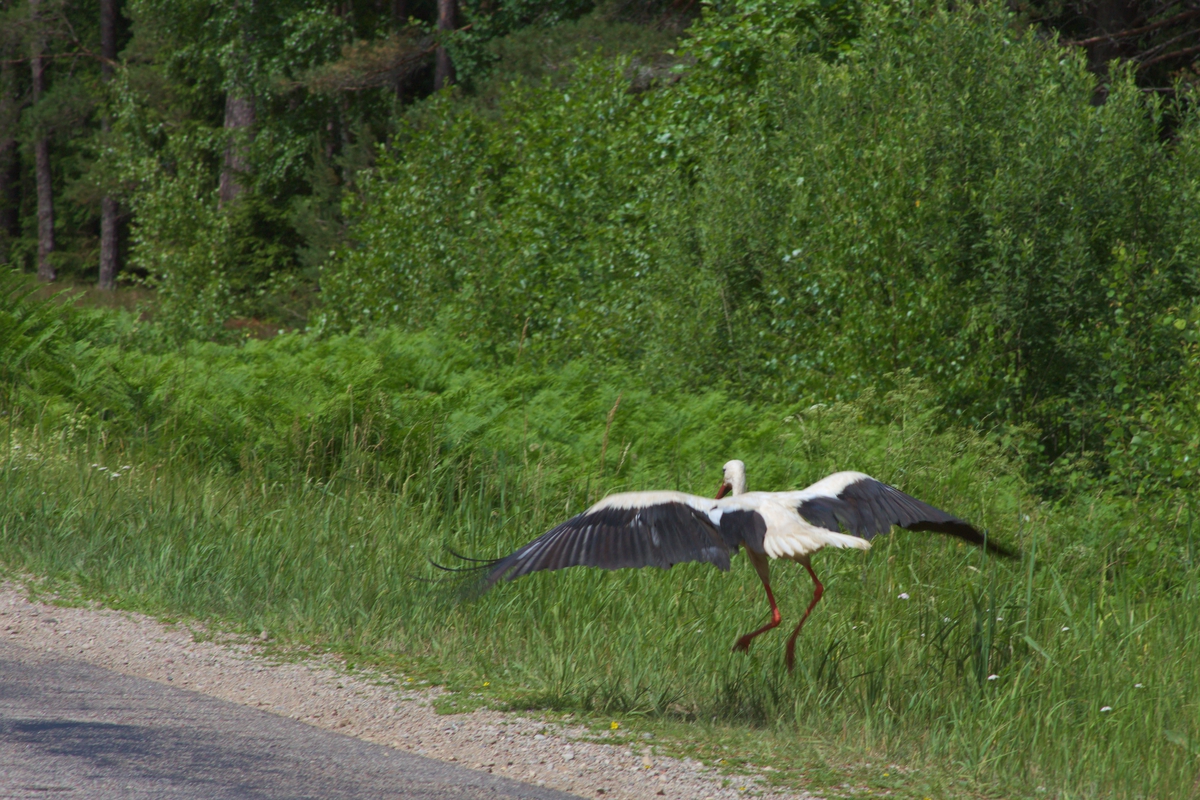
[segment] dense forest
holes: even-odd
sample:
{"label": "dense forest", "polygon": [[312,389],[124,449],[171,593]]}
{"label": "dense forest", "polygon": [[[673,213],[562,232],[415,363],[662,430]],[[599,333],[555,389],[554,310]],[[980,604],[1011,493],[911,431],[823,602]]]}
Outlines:
{"label": "dense forest", "polygon": [[[0,407],[0,577],[75,597],[245,632],[271,631],[273,644],[428,676],[470,704],[634,719],[721,769],[770,759],[780,782],[840,796],[861,784],[912,797],[1193,797],[1200,754],[1200,566],[1195,497],[1200,485],[1200,5],[1199,0],[896,0],[353,0],[331,3],[290,0],[8,0],[0,9]],[[496,558],[612,491],[663,487],[709,495],[729,458],[747,461],[752,489],[797,489],[835,470],[860,469],[975,523],[1022,555],[1011,565],[925,534],[895,532],[866,553],[821,553],[819,569],[832,597],[806,625],[794,674],[771,643],[734,657],[728,645],[761,611],[758,579],[742,557],[727,576],[697,563],[650,571],[538,573],[463,604],[427,563],[453,551]],[[776,571],[785,615],[812,591],[806,574]]]}
{"label": "dense forest", "polygon": [[585,51],[606,49],[611,55],[638,50],[661,56],[695,13],[652,4],[601,9],[585,2],[482,4],[424,0],[334,3],[286,2],[49,2],[3,5],[3,94],[0,109],[3,221],[0,258],[45,280],[93,281],[111,289],[118,273],[137,280],[159,280],[147,248],[138,249],[140,220],[163,211],[155,176],[194,181],[196,207],[214,203],[232,229],[220,259],[243,261],[238,289],[251,292],[277,276],[298,280],[311,290],[327,250],[344,241],[339,206],[343,191],[376,160],[378,144],[388,145],[408,115],[432,94],[452,86],[460,103],[481,102],[509,78],[537,79]]}
{"label": "dense forest", "polygon": [[[714,88],[712,81],[744,91],[792,53],[813,51],[842,62],[855,54],[862,20],[874,7],[849,0],[703,4],[641,0],[480,3],[440,0],[315,3],[257,0],[241,3],[40,0],[4,3],[0,114],[0,259],[49,281],[60,276],[112,288],[118,272],[141,279],[160,278],[148,254],[136,250],[137,209],[149,203],[156,184],[140,169],[180,176],[184,165],[193,168],[199,205],[214,199],[223,212],[237,217],[226,259],[256,263],[242,282],[261,285],[269,274],[295,273],[312,290],[318,282],[312,269],[347,240],[339,203],[358,173],[371,170],[381,148],[395,154],[396,139],[417,116],[449,116],[495,106],[514,81],[536,86],[551,76],[567,77],[579,57],[633,58],[626,75],[631,92],[667,93],[681,79],[692,96]],[[1011,5],[1011,30],[1053,40],[1073,58],[1082,54],[1096,79],[1095,102],[1103,103],[1119,70],[1127,67],[1141,90],[1170,98],[1193,83],[1200,46],[1200,9],[1188,2],[1098,0],[1065,3],[1046,1]],[[425,107],[432,95],[452,85],[454,102],[433,113]]]}
{"label": "dense forest", "polygon": [[956,420],[1006,430],[1040,466],[1118,476],[1131,490],[1195,477],[1184,451],[1195,445],[1193,391],[1198,251],[1196,122],[1192,97],[1200,48],[1200,6],[1106,0],[967,7],[946,16],[934,6],[779,0],[721,3],[589,2],[250,2],[41,0],[5,3],[0,108],[0,259],[47,282],[151,287],[154,318],[170,339],[228,339],[235,331],[368,329],[390,325],[470,337],[487,357],[504,361],[524,349],[557,363],[582,355],[633,366],[661,387],[721,386],[763,401],[850,399],[907,371],[931,380]]}
{"label": "dense forest", "polygon": [[[130,376],[111,360],[208,341],[227,344],[288,330],[310,337],[400,331],[468,347],[474,367],[559,369],[576,360],[624,372],[650,392],[713,391],[769,407],[866,400],[919,380],[948,423],[986,433],[1010,448],[1046,499],[1097,485],[1129,498],[1162,497],[1200,486],[1200,110],[1200,5],[1109,0],[1013,5],[767,0],[704,4],[644,2],[360,2],[42,1],[5,3],[0,84],[0,258],[32,280],[141,299],[135,323],[85,315],[52,322],[10,298],[4,403],[47,409],[25,390],[54,375],[54,396],[115,426],[146,426]],[[78,376],[107,376],[108,394],[95,395]]]}

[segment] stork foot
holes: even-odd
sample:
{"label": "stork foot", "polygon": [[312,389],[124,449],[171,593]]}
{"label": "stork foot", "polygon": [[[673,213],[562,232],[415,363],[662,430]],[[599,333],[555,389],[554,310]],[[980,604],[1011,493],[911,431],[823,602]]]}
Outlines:
{"label": "stork foot", "polygon": [[747,634],[738,639],[733,646],[731,652],[748,652],[751,643],[754,637],[754,634]]}

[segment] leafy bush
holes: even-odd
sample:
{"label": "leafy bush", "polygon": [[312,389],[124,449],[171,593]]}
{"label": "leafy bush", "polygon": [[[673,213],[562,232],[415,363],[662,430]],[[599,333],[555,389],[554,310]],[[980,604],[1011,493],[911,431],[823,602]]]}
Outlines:
{"label": "leafy bush", "polygon": [[[1030,425],[1040,432],[1043,464],[1067,454],[1099,453],[1102,468],[1112,412],[1175,379],[1183,363],[1177,331],[1154,321],[1192,305],[1199,291],[1200,219],[1179,199],[1196,194],[1194,155],[1200,130],[1194,108],[1173,108],[1177,137],[1162,138],[1163,104],[1138,90],[1129,75],[1114,81],[1105,104],[1093,104],[1094,81],[1081,58],[1021,28],[996,4],[951,11],[927,5],[786,15],[787,34],[730,52],[731,29],[765,11],[746,4],[708,15],[695,31],[693,65],[678,84],[630,95],[621,72],[591,61],[564,84],[512,89],[493,114],[435,106],[401,139],[354,209],[356,248],[346,251],[322,278],[332,325],[400,323],[411,328],[437,327],[507,359],[527,346],[553,361],[587,353],[642,369],[660,386],[720,385],[761,400],[852,398],[906,370],[929,379],[952,417],[978,425]],[[718,87],[724,58],[736,60],[742,80]]]}
{"label": "leafy bush", "polygon": [[215,185],[210,178],[206,162],[215,161],[222,145],[220,138],[199,129],[188,134],[179,133],[171,139],[166,156],[158,153],[127,157],[126,175],[140,187],[131,200],[136,219],[131,228],[131,262],[146,274],[148,282],[157,289],[159,320],[176,337],[212,337],[220,334],[224,323],[235,311],[236,300],[231,284],[232,266],[220,258],[230,231],[229,217],[218,208]]}
{"label": "leafy bush", "polygon": [[656,144],[655,107],[651,97],[629,93],[623,70],[598,59],[581,64],[564,88],[512,88],[494,117],[468,108],[452,114],[449,98],[438,100],[417,117],[372,178],[362,183],[365,200],[350,210],[356,242],[322,277],[327,321],[334,326],[399,322],[413,329],[434,323],[465,333],[490,352],[514,355],[528,341],[549,343],[550,352],[631,358],[642,346],[629,321],[647,313],[638,292],[653,269],[650,188],[659,163],[670,154],[669,144]]}
{"label": "leafy bush", "polygon": [[[1176,146],[1159,140],[1160,106],[1127,80],[1116,82],[1103,106],[1092,104],[1093,80],[1081,59],[1012,26],[1006,16],[988,7],[978,11],[876,15],[844,66],[803,58],[779,65],[756,100],[762,121],[720,142],[704,161],[694,207],[661,253],[664,270],[698,299],[700,313],[679,311],[656,341],[700,343],[688,361],[694,380],[716,373],[785,396],[852,396],[903,368],[936,381],[942,401],[964,420],[1032,421],[1045,428],[1052,453],[1095,445],[1103,436],[1101,404],[1169,382],[1180,366],[1174,337],[1153,319],[1196,296],[1199,217],[1165,212],[1195,179],[1186,155],[1197,132],[1192,115]],[[682,310],[678,289],[663,300]]]}
{"label": "leafy bush", "polygon": [[155,315],[161,329],[174,340],[229,338],[225,325],[229,318],[266,316],[276,321],[286,316],[278,308],[278,298],[300,283],[297,254],[302,241],[291,225],[291,217],[256,193],[246,193],[222,209],[207,165],[223,151],[223,138],[199,129],[176,134],[162,151],[126,159],[125,176],[139,186],[131,201],[136,214],[132,228],[131,262],[144,273],[144,282],[156,289]]}

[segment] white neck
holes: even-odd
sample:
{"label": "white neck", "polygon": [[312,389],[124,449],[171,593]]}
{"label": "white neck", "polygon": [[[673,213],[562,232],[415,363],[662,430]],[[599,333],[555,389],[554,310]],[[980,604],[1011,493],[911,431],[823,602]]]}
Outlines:
{"label": "white neck", "polygon": [[735,461],[726,465],[725,470],[726,481],[730,486],[729,495],[738,495],[746,492],[747,488],[745,469],[741,461]]}

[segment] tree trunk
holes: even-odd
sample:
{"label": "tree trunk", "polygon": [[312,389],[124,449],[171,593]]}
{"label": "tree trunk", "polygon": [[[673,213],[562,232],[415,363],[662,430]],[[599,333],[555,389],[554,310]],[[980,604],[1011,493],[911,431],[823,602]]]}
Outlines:
{"label": "tree trunk", "polygon": [[[1138,0],[1095,0],[1092,11],[1095,27],[1098,33],[1117,33],[1135,27],[1141,18]],[[1132,56],[1136,51],[1136,39],[1099,41],[1091,47],[1089,55],[1092,69],[1098,74],[1106,75],[1108,63],[1113,59]]]}
{"label": "tree trunk", "polygon": [[18,215],[20,179],[19,166],[15,139],[8,139],[0,144],[0,265],[7,264],[10,257],[9,249],[11,240],[18,234]]}
{"label": "tree trunk", "polygon": [[[115,279],[118,268],[118,229],[119,209],[117,201],[112,196],[106,195],[101,202],[101,226],[98,288],[110,291],[115,288]],[[100,0],[101,76],[103,81],[107,83],[113,77],[113,63],[116,58],[116,43],[115,28],[117,12],[117,0]],[[101,121],[102,133],[107,134],[111,127],[111,120],[106,114]]]}
{"label": "tree trunk", "polygon": [[119,217],[119,206],[117,201],[114,197],[106,195],[101,200],[101,220],[100,253],[98,288],[104,290],[114,290],[116,286],[116,277],[119,267],[118,261],[119,249],[118,229]]}
{"label": "tree trunk", "polygon": [[[454,66],[444,46],[439,46],[436,51],[434,90],[438,91],[455,82]],[[451,31],[455,29],[456,7],[456,0],[438,0],[438,16],[437,27],[439,31]]]}
{"label": "tree trunk", "polygon": [[[38,129],[34,143],[36,184],[37,189],[38,259],[37,274],[40,279],[47,282],[55,280],[56,272],[49,258],[55,249],[54,232],[54,216],[48,131]],[[45,92],[44,61],[44,35],[39,17],[39,0],[30,0],[30,13],[34,28],[32,43],[31,63],[32,71],[32,99],[35,106]]]}
{"label": "tree trunk", "polygon": [[249,166],[247,155],[248,139],[252,137],[256,116],[255,102],[253,96],[247,96],[231,90],[226,97],[224,126],[228,133],[219,188],[219,203],[222,207],[231,202],[244,190],[241,180]]}
{"label": "tree trunk", "polygon": [[5,50],[0,65],[0,264],[7,264],[10,257],[10,243],[19,232],[20,176],[20,163],[17,148],[16,134],[19,111],[19,99],[15,85],[14,65],[10,56],[16,55]]}
{"label": "tree trunk", "polygon": [[[393,34],[406,30],[408,26],[408,0],[391,0],[390,9]],[[406,83],[406,77],[398,77],[394,84],[393,89],[397,101],[403,100]]]}

